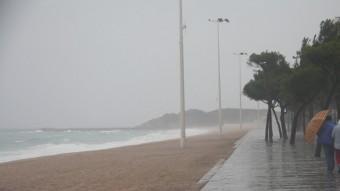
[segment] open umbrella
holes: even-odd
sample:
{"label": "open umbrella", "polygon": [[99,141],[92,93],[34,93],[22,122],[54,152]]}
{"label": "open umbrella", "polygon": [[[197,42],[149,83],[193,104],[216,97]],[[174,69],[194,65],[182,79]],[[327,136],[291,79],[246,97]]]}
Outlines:
{"label": "open umbrella", "polygon": [[306,142],[311,144],[313,143],[315,139],[315,135],[318,133],[324,122],[329,112],[329,110],[323,110],[314,115],[310,122],[309,122],[305,131],[305,133],[304,138]]}

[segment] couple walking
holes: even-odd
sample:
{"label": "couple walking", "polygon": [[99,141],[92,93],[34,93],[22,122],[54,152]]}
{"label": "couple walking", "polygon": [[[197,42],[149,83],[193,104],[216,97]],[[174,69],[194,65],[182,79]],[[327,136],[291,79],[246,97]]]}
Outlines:
{"label": "couple walking", "polygon": [[318,133],[318,143],[322,145],[323,147],[324,152],[327,165],[327,169],[329,173],[333,172],[334,166],[336,160],[336,164],[338,168],[338,172],[340,175],[340,119],[337,125],[336,124],[332,122],[332,120],[331,116],[327,116],[326,120],[323,126]]}

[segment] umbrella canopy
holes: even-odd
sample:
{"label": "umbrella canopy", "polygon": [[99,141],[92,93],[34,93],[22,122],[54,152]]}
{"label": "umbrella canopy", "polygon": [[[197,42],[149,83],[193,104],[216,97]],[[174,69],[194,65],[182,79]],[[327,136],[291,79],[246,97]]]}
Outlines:
{"label": "umbrella canopy", "polygon": [[306,129],[304,137],[305,141],[311,144],[313,143],[315,139],[315,135],[318,133],[324,122],[329,112],[329,110],[323,110],[314,115],[314,116],[308,124]]}

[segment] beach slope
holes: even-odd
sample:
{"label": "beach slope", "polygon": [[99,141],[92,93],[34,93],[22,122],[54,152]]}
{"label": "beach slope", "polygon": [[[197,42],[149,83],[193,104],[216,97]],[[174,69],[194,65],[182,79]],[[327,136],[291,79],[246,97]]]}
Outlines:
{"label": "beach slope", "polygon": [[210,134],[197,136],[188,138],[185,149],[179,149],[179,140],[174,140],[105,150],[66,154],[11,162],[0,164],[0,191],[19,191],[23,190],[28,191],[82,191],[89,190],[94,191],[115,190],[119,191],[124,190],[148,191],[187,190],[199,190],[201,185],[196,184],[202,176],[206,173],[221,159],[225,159],[233,152],[233,143],[245,134],[245,130],[233,130],[228,130],[221,138],[216,134]]}

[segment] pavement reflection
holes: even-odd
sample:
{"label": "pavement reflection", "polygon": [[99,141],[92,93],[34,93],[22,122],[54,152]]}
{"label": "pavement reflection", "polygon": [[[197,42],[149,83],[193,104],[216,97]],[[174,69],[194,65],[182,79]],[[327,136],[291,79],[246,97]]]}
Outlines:
{"label": "pavement reflection", "polygon": [[328,174],[325,167],[325,162],[323,158],[316,158],[313,156],[314,146],[304,143],[301,135],[297,136],[296,146],[291,146],[288,141],[285,142],[278,139],[271,144],[266,143],[263,136],[264,130],[259,128],[250,131],[246,136],[242,138],[241,142],[232,155],[202,189],[204,191],[220,191],[224,190],[233,191],[243,191],[247,190],[258,191],[272,190],[279,191],[290,191],[294,190],[305,191],[321,191],[319,190],[333,191],[340,190],[340,175],[336,173],[336,169],[334,174]]}

